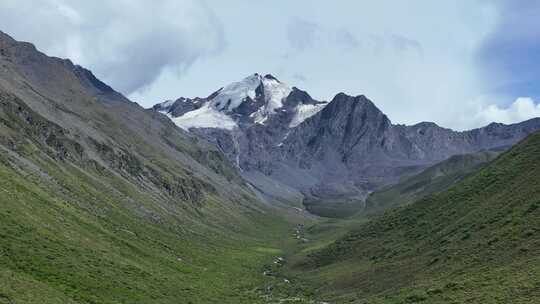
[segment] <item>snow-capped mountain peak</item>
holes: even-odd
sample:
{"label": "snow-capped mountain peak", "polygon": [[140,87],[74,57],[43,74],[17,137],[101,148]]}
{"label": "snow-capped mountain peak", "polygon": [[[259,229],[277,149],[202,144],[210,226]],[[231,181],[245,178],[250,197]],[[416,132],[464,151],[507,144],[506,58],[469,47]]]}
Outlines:
{"label": "snow-capped mountain peak", "polygon": [[294,127],[323,108],[326,103],[314,101],[307,93],[291,87],[269,74],[262,76],[261,74],[255,73],[237,82],[232,83],[218,90],[206,98],[180,98],[175,101],[169,100],[154,106],[154,110],[158,111],[167,115],[178,125],[187,130],[193,128],[214,128],[232,130],[240,125],[247,126],[255,124],[265,125],[271,117],[280,115],[279,121],[288,127]]}
{"label": "snow-capped mountain peak", "polygon": [[253,100],[256,98],[256,92],[257,88],[261,85],[262,81],[262,77],[258,74],[254,74],[249,76],[238,82],[234,82],[226,86],[217,92],[217,96],[214,97],[210,102],[211,106],[221,111],[231,111],[238,107],[242,102],[246,101],[248,97]]}
{"label": "snow-capped mountain peak", "polygon": [[266,110],[269,112],[274,111],[278,109],[283,107],[283,103],[284,99],[288,97],[292,90],[289,86],[281,82],[272,76],[267,74],[262,81],[264,89],[265,100]]}
{"label": "snow-capped mountain peak", "polygon": [[243,102],[254,101],[260,95],[264,95],[264,101],[258,110],[259,114],[264,115],[272,115],[276,109],[283,107],[283,100],[289,95],[292,90],[287,84],[281,82],[270,74],[263,77],[261,74],[255,73],[238,82],[231,83],[217,92],[217,96],[211,100],[211,105],[221,111],[232,111],[239,107]]}

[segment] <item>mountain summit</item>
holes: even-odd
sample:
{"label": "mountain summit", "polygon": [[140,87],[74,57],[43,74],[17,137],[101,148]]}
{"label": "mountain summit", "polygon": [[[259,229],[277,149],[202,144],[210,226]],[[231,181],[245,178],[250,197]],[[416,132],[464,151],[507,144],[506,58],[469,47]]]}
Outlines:
{"label": "mountain summit", "polygon": [[168,116],[180,127],[214,143],[239,167],[244,177],[269,200],[296,204],[316,200],[363,201],[368,193],[383,186],[397,182],[401,177],[416,173],[453,155],[477,152],[483,150],[507,148],[540,127],[540,118],[513,125],[494,124],[462,133],[440,127],[434,123],[424,122],[412,126],[396,125],[365,96],[350,96],[344,93],[337,94],[330,102],[314,100],[307,92],[289,86],[270,75],[253,74],[240,81],[227,85],[205,98],[183,98],[158,104],[152,109]]}
{"label": "mountain summit", "polygon": [[155,106],[155,110],[169,115],[177,125],[187,130],[193,128],[213,128],[231,130],[257,124],[266,125],[271,119],[279,118],[281,123],[285,123],[293,127],[314,114],[327,103],[315,101],[304,92],[291,87],[269,74],[263,76],[256,73],[238,82],[232,83],[218,90],[205,98],[180,98],[175,101],[166,101]]}

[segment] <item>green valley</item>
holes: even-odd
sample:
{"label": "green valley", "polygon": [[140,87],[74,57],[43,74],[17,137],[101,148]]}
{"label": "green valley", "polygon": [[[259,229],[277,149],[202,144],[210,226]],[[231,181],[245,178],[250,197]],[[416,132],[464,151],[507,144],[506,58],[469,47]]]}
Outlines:
{"label": "green valley", "polygon": [[[523,98],[506,111],[493,104],[474,118],[470,125],[482,124],[485,115],[501,115],[508,124],[496,123],[465,131],[455,131],[427,121],[411,125],[391,121],[367,96],[340,93],[330,100],[318,100],[270,75],[257,73],[222,87],[207,97],[182,97],[145,108],[98,79],[92,72],[68,59],[47,56],[30,43],[18,41],[0,31],[0,304],[70,303],[75,304],[210,304],[375,304],[540,303],[540,118],[529,114],[540,109],[532,99]],[[155,89],[151,84],[170,72],[166,63],[147,77],[126,77],[137,83],[127,94],[134,99]],[[147,54],[147,41],[141,50],[113,31],[112,38],[131,52]],[[60,10],[65,18],[77,19],[77,13],[52,0],[45,12]],[[160,48],[150,51],[158,62],[172,55]],[[395,49],[405,49],[411,41],[395,38]],[[145,73],[154,65],[146,62],[133,72]],[[185,20],[177,15],[169,26],[182,27]],[[185,63],[185,70],[199,58],[195,55]],[[105,63],[118,68],[115,55]],[[151,27],[145,37],[163,29]],[[172,53],[183,52],[183,42]],[[347,31],[337,40],[348,39]]]}
{"label": "green valley", "polygon": [[412,204],[387,211],[383,215],[358,223],[350,222],[325,226],[334,227],[327,231],[318,224],[309,228],[307,237],[316,240],[311,244],[306,245],[290,257],[291,261],[285,272],[290,276],[304,281],[305,287],[331,303],[537,303],[540,293],[540,240],[538,236],[540,201],[540,133],[536,133],[503,154],[491,163],[445,191],[428,196]]}

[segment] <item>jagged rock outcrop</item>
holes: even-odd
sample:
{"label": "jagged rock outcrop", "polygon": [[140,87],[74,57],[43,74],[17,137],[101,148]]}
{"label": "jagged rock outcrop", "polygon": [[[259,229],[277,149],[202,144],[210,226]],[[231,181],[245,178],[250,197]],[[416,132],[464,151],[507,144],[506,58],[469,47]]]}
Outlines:
{"label": "jagged rock outcrop", "polygon": [[183,98],[156,105],[153,109],[169,116],[177,125],[214,143],[241,169],[244,177],[270,198],[282,201],[313,199],[363,200],[368,193],[382,186],[396,182],[403,176],[416,173],[453,155],[471,153],[488,149],[509,147],[533,131],[540,128],[540,119],[533,119],[519,124],[507,125],[494,123],[482,128],[458,133],[430,122],[423,122],[412,126],[396,125],[365,96],[349,96],[343,93],[338,94],[329,102],[315,100],[306,92],[288,86],[270,75],[264,76],[255,74],[221,89],[208,97],[191,99]]}

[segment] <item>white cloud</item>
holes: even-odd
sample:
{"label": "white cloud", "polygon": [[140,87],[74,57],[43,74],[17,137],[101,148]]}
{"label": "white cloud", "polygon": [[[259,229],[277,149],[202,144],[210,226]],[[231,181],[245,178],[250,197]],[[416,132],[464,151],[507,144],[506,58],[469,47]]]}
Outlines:
{"label": "white cloud", "polygon": [[143,90],[155,81],[165,68],[175,70],[177,74],[187,69],[199,58],[219,53],[225,45],[222,25],[212,11],[203,1],[188,0],[138,1],[119,0],[117,1],[53,0],[31,1],[4,0],[0,1],[0,28],[17,39],[35,43],[39,49],[51,55],[70,58],[77,63],[92,69],[96,75],[122,92],[127,94]]}
{"label": "white cloud", "polygon": [[[506,96],[493,96],[489,89],[492,84],[479,73],[477,65],[477,51],[498,23],[499,1],[394,1],[390,0],[372,1],[343,0],[338,3],[323,0],[273,1],[172,0],[150,1],[134,0],[96,1],[74,0],[41,0],[37,1],[0,0],[0,29],[19,39],[30,41],[49,54],[70,58],[94,71],[98,77],[147,107],[167,99],[208,95],[221,87],[255,72],[270,73],[279,79],[306,90],[316,99],[330,100],[338,91],[353,95],[365,94],[395,123],[413,124],[422,121],[433,121],[443,126],[461,130],[481,126],[494,120],[505,121],[516,118],[516,114],[494,115],[508,109],[488,105],[501,105]],[[535,96],[533,92],[523,92],[513,96]]]}
{"label": "white cloud", "polygon": [[[329,100],[339,91],[354,95],[364,94],[374,102],[394,123],[413,124],[423,121],[433,121],[443,126],[460,130],[478,126],[471,119],[469,103],[484,94],[484,82],[477,73],[474,63],[476,50],[495,23],[495,14],[492,9],[493,4],[484,2],[456,1],[451,4],[428,1],[410,1],[404,2],[386,1],[365,3],[349,1],[347,5],[324,4],[320,0],[316,11],[307,9],[285,21],[288,38],[282,61],[278,63],[286,73],[275,75],[294,85],[294,73],[300,71],[309,80],[298,84],[315,98]],[[476,109],[480,102],[472,105]],[[411,14],[401,14],[404,10]]]}
{"label": "white cloud", "polygon": [[494,122],[498,122],[507,124],[516,123],[533,118],[540,117],[540,103],[536,103],[532,98],[526,97],[520,97],[507,107],[500,107],[496,105],[488,105],[479,111],[475,119],[479,124],[484,125]]}

